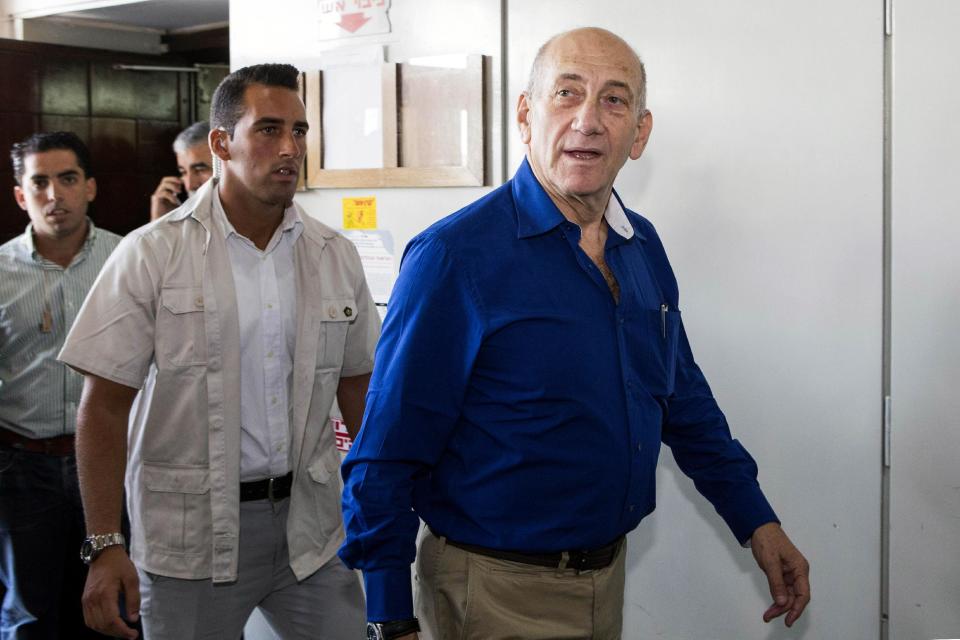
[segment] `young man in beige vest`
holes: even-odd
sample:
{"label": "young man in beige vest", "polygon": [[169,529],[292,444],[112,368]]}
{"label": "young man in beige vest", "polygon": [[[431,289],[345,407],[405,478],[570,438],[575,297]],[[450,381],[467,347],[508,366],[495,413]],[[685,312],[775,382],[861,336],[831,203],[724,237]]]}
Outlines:
{"label": "young man in beige vest", "polygon": [[[380,324],[355,249],[345,238],[310,217],[292,201],[305,151],[306,115],[297,87],[298,71],[290,65],[259,65],[234,72],[219,85],[212,103],[210,147],[222,163],[222,176],[209,181],[180,209],[132,233],[123,242],[90,293],[60,358],[87,376],[78,421],[78,460],[89,538],[84,552],[91,565],[83,602],[88,625],[127,639],[136,635],[125,622],[141,616],[147,639],[237,638],[255,606],[282,638],[357,638],[363,633],[363,598],[358,580],[334,554],[342,538],[338,450],[327,418],[335,396],[349,429],[359,427]],[[116,542],[124,475],[133,536],[130,559]],[[128,430],[128,417],[139,388],[140,392]],[[117,608],[120,593],[127,612]]]}

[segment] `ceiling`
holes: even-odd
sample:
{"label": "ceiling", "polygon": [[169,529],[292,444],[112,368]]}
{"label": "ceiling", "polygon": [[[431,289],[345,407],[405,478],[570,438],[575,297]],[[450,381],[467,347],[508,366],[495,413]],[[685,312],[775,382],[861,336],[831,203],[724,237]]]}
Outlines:
{"label": "ceiling", "polygon": [[92,20],[133,27],[153,29],[165,32],[189,31],[199,27],[224,26],[228,23],[229,13],[229,0],[144,0],[128,2],[105,7],[56,14],[61,18]]}

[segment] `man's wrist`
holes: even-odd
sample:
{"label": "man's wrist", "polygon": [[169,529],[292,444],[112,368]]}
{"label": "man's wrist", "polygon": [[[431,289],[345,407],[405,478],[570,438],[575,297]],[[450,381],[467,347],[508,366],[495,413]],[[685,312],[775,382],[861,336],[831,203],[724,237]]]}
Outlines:
{"label": "man's wrist", "polygon": [[90,535],[84,541],[81,546],[80,556],[84,563],[88,565],[92,563],[97,557],[107,549],[111,547],[118,546],[122,548],[125,544],[125,539],[122,533],[116,532],[111,533]]}

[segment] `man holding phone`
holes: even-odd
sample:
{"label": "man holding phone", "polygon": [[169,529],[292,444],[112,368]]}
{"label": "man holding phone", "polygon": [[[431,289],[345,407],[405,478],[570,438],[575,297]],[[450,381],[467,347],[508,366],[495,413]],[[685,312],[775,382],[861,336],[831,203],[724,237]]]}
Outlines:
{"label": "man holding phone", "polygon": [[164,176],[151,197],[150,219],[155,220],[176,208],[191,195],[197,191],[213,174],[212,154],[207,140],[210,128],[208,122],[202,121],[191,125],[178,134],[173,144],[173,149],[176,155],[179,176]]}

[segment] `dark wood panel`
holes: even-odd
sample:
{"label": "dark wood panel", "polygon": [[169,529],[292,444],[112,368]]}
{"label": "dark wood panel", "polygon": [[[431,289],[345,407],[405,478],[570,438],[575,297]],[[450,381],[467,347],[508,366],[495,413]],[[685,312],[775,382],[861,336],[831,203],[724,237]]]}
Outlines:
{"label": "dark wood panel", "polygon": [[8,54],[0,65],[0,96],[2,96],[2,109],[6,111],[22,111],[37,112],[39,103],[37,78],[38,72],[35,55],[27,54]]}
{"label": "dark wood panel", "polygon": [[70,131],[74,133],[89,146],[91,138],[91,127],[89,118],[81,116],[72,116],[40,114],[40,131],[44,132],[61,131]]}
{"label": "dark wood panel", "polygon": [[95,118],[91,118],[91,137],[89,146],[97,172],[134,173],[136,169],[137,154],[136,150],[137,140],[137,125],[135,120],[115,118]]}
{"label": "dark wood panel", "polygon": [[34,113],[18,113],[0,112],[0,147],[4,156],[3,169],[8,171],[12,170],[9,158],[9,154],[14,143],[22,141],[37,130],[38,118]]}
{"label": "dark wood panel", "polygon": [[82,116],[89,116],[90,106],[88,86],[88,71],[89,63],[83,60],[75,60],[56,58],[45,63],[40,74],[41,110],[43,114],[52,114]]}
{"label": "dark wood panel", "polygon": [[91,67],[91,103],[92,115],[100,116],[165,120],[177,121],[179,112],[178,73],[163,71],[135,71],[114,69],[112,64],[94,63]]}
{"label": "dark wood panel", "polygon": [[0,173],[0,245],[23,232],[29,220],[27,213],[20,209],[14,200],[13,189],[15,183],[12,172],[8,169]]}
{"label": "dark wood panel", "polygon": [[149,221],[149,211],[148,194],[143,194],[141,185],[143,182],[137,174],[108,172],[97,174],[98,195],[91,208],[91,216],[98,225],[120,234],[126,234]]}
{"label": "dark wood panel", "polygon": [[175,156],[172,150],[172,143],[181,129],[179,122],[166,122],[139,120],[137,130],[137,170],[141,173],[161,175],[176,175],[176,165]]}

